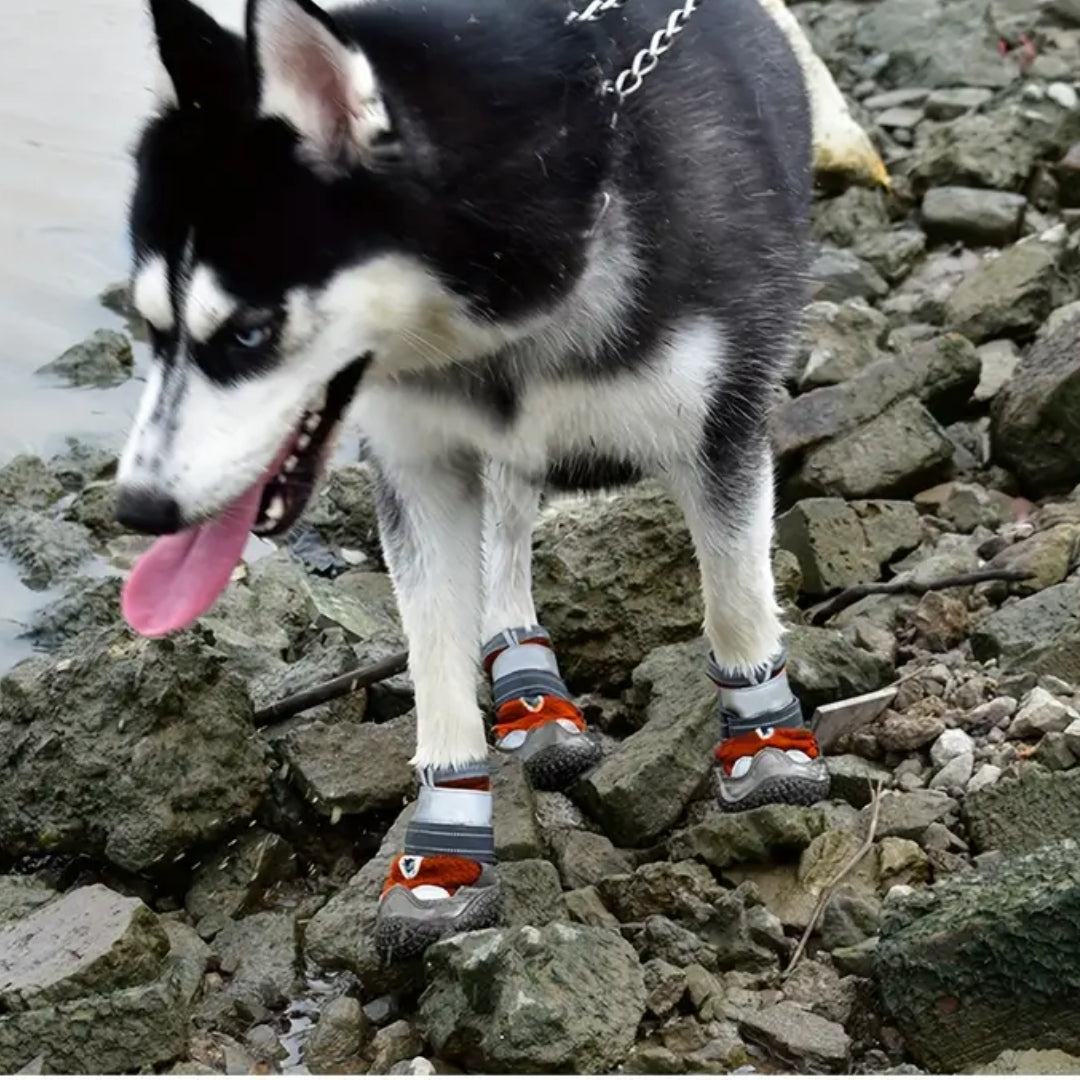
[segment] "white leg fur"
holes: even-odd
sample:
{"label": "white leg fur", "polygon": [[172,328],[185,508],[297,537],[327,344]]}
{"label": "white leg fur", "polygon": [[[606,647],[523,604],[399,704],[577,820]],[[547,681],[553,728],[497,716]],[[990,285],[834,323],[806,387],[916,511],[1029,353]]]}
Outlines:
{"label": "white leg fur", "polygon": [[705,488],[700,471],[691,465],[670,474],[674,493],[683,508],[700,564],[705,612],[704,630],[720,668],[747,675],[774,656],[780,649],[783,629],[776,600],[771,563],[773,508],[772,467],[768,457],[754,475],[752,491],[747,491],[738,508],[716,505]]}
{"label": "white leg fur", "polygon": [[488,462],[485,478],[484,532],[484,613],[482,623],[481,643],[505,628],[536,625],[537,619],[532,593],[531,564],[533,527],[539,508],[540,490],[520,473],[495,462]]}
{"label": "white leg fur", "polygon": [[456,767],[487,758],[488,750],[482,717],[476,698],[481,591],[481,529],[482,507],[479,476],[468,476],[461,467],[432,462],[411,463],[404,467],[384,471],[382,483],[389,486],[393,510],[388,514],[380,507],[383,543],[409,648],[409,666],[415,689],[418,727],[416,755],[411,763],[419,767]]}

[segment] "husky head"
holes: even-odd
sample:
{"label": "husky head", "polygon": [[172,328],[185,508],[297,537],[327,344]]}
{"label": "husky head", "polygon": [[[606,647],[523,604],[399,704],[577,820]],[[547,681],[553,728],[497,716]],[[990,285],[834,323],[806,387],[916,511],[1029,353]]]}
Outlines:
{"label": "husky head", "polygon": [[130,216],[134,304],[148,326],[154,362],[119,468],[118,518],[130,528],[163,536],[136,567],[124,593],[125,615],[138,631],[156,636],[188,624],[214,602],[240,559],[249,532],[282,533],[295,522],[312,493],[336,427],[364,379],[392,379],[412,370],[484,357],[548,319],[583,271],[587,234],[599,201],[609,135],[593,27],[564,25],[562,4],[446,0],[428,5],[400,0],[368,0],[332,17],[309,0],[249,0],[244,37],[225,30],[191,0],[150,0],[164,80],[161,103],[141,136]]}

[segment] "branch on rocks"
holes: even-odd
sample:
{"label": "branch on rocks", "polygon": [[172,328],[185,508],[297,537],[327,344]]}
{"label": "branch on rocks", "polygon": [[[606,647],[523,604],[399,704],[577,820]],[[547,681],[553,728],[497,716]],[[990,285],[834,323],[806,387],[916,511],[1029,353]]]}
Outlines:
{"label": "branch on rocks", "polygon": [[1034,576],[1031,572],[1013,568],[987,568],[949,576],[927,582],[905,580],[898,581],[863,583],[845,589],[837,595],[809,610],[811,625],[822,625],[835,615],[867,596],[903,594],[921,596],[929,592],[957,587],[968,586],[990,581],[1017,582],[1027,580]]}
{"label": "branch on rocks", "polygon": [[291,717],[306,710],[352,693],[394,676],[406,670],[408,659],[408,652],[400,652],[374,664],[359,668],[283,699],[255,712],[254,723],[259,726],[265,726]]}
{"label": "branch on rocks", "polygon": [[872,789],[871,812],[867,835],[858,849],[821,891],[806,927],[781,977],[786,978],[794,969],[804,954],[807,944],[836,889],[847,876],[872,849],[880,815],[883,781],[879,780]]}

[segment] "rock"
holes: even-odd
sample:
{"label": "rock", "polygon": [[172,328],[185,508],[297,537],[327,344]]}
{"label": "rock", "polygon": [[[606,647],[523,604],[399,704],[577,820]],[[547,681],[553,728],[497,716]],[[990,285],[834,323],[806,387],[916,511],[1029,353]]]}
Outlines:
{"label": "rock", "polygon": [[739,1025],[741,1034],[749,1041],[762,1046],[791,1068],[811,1072],[843,1071],[847,1066],[851,1050],[851,1041],[841,1026],[789,1002],[781,1002],[743,1018]]}
{"label": "rock", "polygon": [[389,1073],[393,1065],[402,1062],[410,1061],[420,1054],[424,1047],[423,1040],[414,1025],[404,1020],[399,1020],[379,1030],[375,1035],[370,1048],[373,1059],[369,1073],[373,1075],[383,1075]]}
{"label": "rock", "polygon": [[636,1046],[631,1054],[622,1065],[622,1070],[631,1075],[654,1075],[677,1074],[684,1071],[683,1059],[673,1051],[661,1046],[644,1044]]}
{"label": "rock", "polygon": [[701,822],[674,836],[670,842],[672,858],[699,857],[718,870],[737,863],[757,863],[767,861],[779,853],[801,851],[826,828],[824,815],[819,809],[777,804],[731,814],[712,809]]}
{"label": "rock", "polygon": [[1073,581],[1057,585],[993,611],[977,623],[971,635],[972,652],[977,660],[997,659],[1003,674],[1021,672],[1056,675],[1075,685],[1080,682],[1080,583]]}
{"label": "rock", "polygon": [[21,571],[21,580],[30,588],[41,590],[72,574],[93,557],[94,552],[89,531],[82,525],[53,518],[44,513],[33,510],[14,508],[0,513],[0,547]]}
{"label": "rock", "polygon": [[891,664],[876,656],[851,644],[839,631],[821,627],[793,626],[789,630],[786,640],[789,680],[807,715],[821,705],[871,692],[880,688],[892,680],[894,674]]}
{"label": "rock", "polygon": [[857,808],[867,805],[871,798],[874,786],[879,782],[889,784],[893,778],[890,771],[853,754],[830,756],[826,758],[831,780],[830,795],[832,799],[840,799]]}
{"label": "rock", "polygon": [[855,993],[852,979],[842,979],[834,968],[818,960],[801,959],[793,972],[784,979],[783,989],[786,1000],[803,1006],[826,1019],[842,1025],[849,1020],[855,1001]]}
{"label": "rock", "polygon": [[1029,579],[1011,585],[1012,591],[1019,594],[1028,594],[1059,584],[1066,578],[1071,570],[1080,530],[1075,523],[1063,523],[1042,530],[1005,548],[990,560],[991,567],[1015,570],[1027,574]]}
{"label": "rock", "polygon": [[382,561],[372,474],[369,466],[363,463],[350,463],[328,471],[322,485],[305,518],[316,530],[325,543],[347,549],[357,549],[363,552],[375,567],[382,567]]}
{"label": "rock", "polygon": [[649,707],[649,719],[643,728],[620,743],[575,787],[575,794],[616,845],[633,847],[649,842],[675,823],[708,775],[712,765],[712,751],[719,736],[715,696],[703,678],[698,702],[685,712],[668,712],[672,700],[662,697]]}
{"label": "rock", "polygon": [[701,618],[699,574],[693,547],[681,513],[655,485],[640,485],[610,496],[553,502],[541,514],[536,530],[533,578],[540,619],[556,641],[563,673],[573,687],[610,694],[628,683],[633,669],[656,647],[686,640],[700,632]]}
{"label": "rock", "polygon": [[564,886],[568,889],[577,889],[596,884],[605,878],[615,875],[629,873],[632,868],[631,861],[604,836],[595,833],[577,830],[564,830],[553,836],[552,843],[555,853],[555,860]]}
{"label": "rock", "polygon": [[417,1056],[408,1061],[400,1061],[390,1069],[390,1075],[416,1075],[425,1076],[436,1075],[438,1071],[434,1063],[421,1056]]}
{"label": "rock", "polygon": [[864,532],[866,543],[873,558],[878,564],[889,562],[917,547],[923,538],[922,522],[917,507],[911,502],[900,500],[873,499],[856,501],[850,504],[858,516]]}
{"label": "rock", "polygon": [[546,846],[539,827],[534,797],[520,761],[509,755],[498,755],[493,764],[492,779],[495,851],[497,859],[501,861],[541,858],[546,855]]}
{"label": "rock", "polygon": [[946,323],[977,344],[995,337],[1033,333],[1053,307],[1061,289],[1062,245],[1033,236],[1014,245],[995,258],[985,260],[979,268],[964,278],[946,302]]}
{"label": "rock", "polygon": [[1073,753],[1080,756],[1080,719],[1070,721],[1064,732],[1066,744]]}
{"label": "rock", "polygon": [[62,484],[46,464],[37,457],[25,454],[14,457],[0,469],[0,512],[16,507],[25,510],[45,510],[65,494]]}
{"label": "rock", "polygon": [[117,627],[119,623],[121,580],[113,577],[96,579],[77,575],[67,582],[58,598],[32,614],[27,622],[26,637],[41,652],[55,652],[82,635]]}
{"label": "rock", "polygon": [[21,918],[56,897],[56,891],[34,877],[13,876],[0,876],[0,927],[7,923]]}
{"label": "rock", "polygon": [[1002,774],[1002,768],[989,763],[983,763],[974,773],[966,786],[966,793],[970,795],[994,784],[999,780]]}
{"label": "rock", "polygon": [[859,186],[851,186],[834,198],[816,202],[813,208],[813,231],[816,239],[842,248],[853,246],[861,237],[878,232],[888,227],[889,219],[885,196],[882,191]]}
{"label": "rock", "polygon": [[822,947],[828,951],[838,948],[850,948],[876,935],[881,905],[875,896],[859,891],[845,883],[839,885],[830,897],[822,914],[819,930]]}
{"label": "rock", "polygon": [[1007,737],[1017,739],[1036,737],[1049,732],[1062,732],[1073,722],[1080,719],[1080,715],[1072,708],[1041,687],[1036,685],[1024,698],[1008,729]]}
{"label": "rock", "polygon": [[233,918],[245,913],[254,904],[267,888],[296,873],[295,855],[292,846],[280,836],[253,826],[204,862],[195,872],[185,899],[185,908],[196,921],[211,915],[224,918]]}
{"label": "rock", "polygon": [[800,469],[789,483],[789,498],[816,495],[855,498],[910,495],[949,474],[953,452],[952,443],[927,409],[914,398],[904,398],[875,419],[852,431],[808,452]]}
{"label": "rock", "polygon": [[415,719],[408,715],[381,724],[344,722],[329,724],[318,721],[293,730],[281,742],[281,749],[305,797],[323,816],[332,816],[335,811],[344,814],[361,814],[400,807],[415,789],[415,772],[410,760],[415,751],[416,731]]}
{"label": "rock", "polygon": [[931,592],[921,596],[914,609],[905,617],[914,634],[913,641],[917,646],[930,652],[945,652],[961,643],[966,636],[969,628],[970,618],[967,606],[963,601],[940,593]]}
{"label": "rock", "polygon": [[1080,771],[1050,772],[1034,765],[1023,770],[1017,779],[1005,779],[968,795],[964,802],[963,815],[975,851],[999,850],[1007,855],[1028,853],[1042,845],[1058,839],[1073,838],[1080,835]]}
{"label": "rock", "polygon": [[822,596],[836,589],[876,578],[880,571],[880,563],[873,558],[868,550],[863,525],[854,509],[840,498],[804,499],[776,519],[777,543],[795,555],[799,561],[804,591],[811,596]]}
{"label": "rock", "polygon": [[634,939],[634,945],[643,960],[662,959],[676,967],[685,968],[695,964],[711,970],[715,970],[717,963],[716,951],[695,934],[664,916],[655,915],[646,919],[641,930]]}
{"label": "rock", "polygon": [[722,902],[725,891],[717,883],[707,868],[694,861],[674,862],[658,862],[645,864],[632,873],[612,876],[601,882],[598,888],[606,907],[623,923],[639,923],[653,915],[664,915],[675,919],[684,918],[699,919],[705,908]]}
{"label": "rock", "polygon": [[1075,1075],[1080,1072],[1080,1058],[1057,1050],[1005,1050],[989,1064],[978,1066],[966,1066],[965,1071],[978,1075],[994,1074],[999,1075]]}
{"label": "rock", "polygon": [[649,1012],[658,1018],[662,1018],[672,1012],[686,993],[687,983],[686,972],[660,959],[653,959],[643,965],[643,977],[647,995],[646,1006]]}
{"label": "rock", "polygon": [[1031,759],[1048,769],[1057,771],[1071,769],[1076,765],[1077,759],[1067,744],[1064,733],[1056,732],[1044,735],[1036,747]]}
{"label": "rock", "polygon": [[41,1073],[133,1073],[178,1058],[186,1049],[188,1006],[205,962],[191,956],[182,933],[175,938],[142,902],[120,896],[101,885],[81,887],[33,910],[30,914],[0,930],[0,1003],[5,1015],[0,1027],[0,1070],[10,1074],[26,1066],[32,1047]]}
{"label": "rock", "polygon": [[1005,385],[1011,381],[1022,359],[1022,354],[1014,342],[1006,338],[990,340],[978,347],[981,369],[980,381],[973,394],[973,398],[976,402],[983,403],[992,401]]}
{"label": "rock", "polygon": [[1075,958],[1080,957],[1080,922],[1075,917],[1080,898],[1080,848],[1072,841],[1048,845],[1028,856],[1005,860],[980,878],[967,874],[941,880],[931,896],[915,893],[908,904],[887,905],[874,966],[883,1001],[916,1061],[935,1072],[960,1071],[970,1062],[984,1061],[1010,1047],[1039,1045],[1060,1047],[1070,1053],[1080,1049],[1074,1002],[1080,978]]}
{"label": "rock", "polygon": [[391,860],[403,850],[405,832],[415,806],[410,803],[402,812],[384,837],[377,853],[350,879],[349,883],[312,916],[303,935],[306,960],[328,970],[347,968],[360,978],[366,993],[376,995],[414,986],[418,980],[418,972],[411,966],[385,965],[376,952],[374,942],[375,917],[381,888],[386,878]]}
{"label": "rock", "polygon": [[427,1039],[438,1054],[471,1070],[505,1072],[538,1071],[604,1072],[628,1055],[645,1008],[646,994],[642,970],[632,949],[613,931],[555,923],[540,929],[490,930],[456,936],[427,950],[427,987],[420,1001],[420,1015]]}
{"label": "rock", "polygon": [[973,754],[975,747],[975,743],[971,736],[961,728],[954,728],[943,731],[930,748],[930,757],[933,764],[939,768],[956,758],[966,754]]}
{"label": "rock", "polygon": [[1023,195],[966,187],[939,187],[929,189],[924,196],[922,206],[922,223],[931,240],[947,242],[960,241],[973,245],[986,244],[1003,245],[1011,243],[1018,238],[1027,201]]}
{"label": "rock", "polygon": [[917,750],[935,741],[945,730],[944,720],[937,716],[915,712],[903,713],[887,710],[874,726],[874,733],[881,748],[887,751],[898,752],[908,752]]}
{"label": "rock", "polygon": [[1080,480],[1080,465],[1073,451],[1080,427],[1073,418],[1080,386],[1080,319],[1074,319],[1037,341],[1016,369],[1013,377],[994,399],[991,432],[994,458],[1014,472],[1029,493],[1036,496],[1069,490]]}
{"label": "rock", "polygon": [[875,119],[878,126],[885,130],[900,129],[908,129],[910,139],[910,130],[914,129],[923,118],[923,109],[915,107],[897,106],[881,112]]}
{"label": "rock", "polygon": [[356,998],[343,995],[332,1000],[322,1009],[319,1019],[304,1045],[303,1062],[309,1072],[315,1074],[337,1074],[361,1071],[364,1053],[375,1031]]}
{"label": "rock", "polygon": [[952,87],[933,90],[928,96],[924,104],[924,112],[928,119],[941,121],[954,119],[964,114],[975,110],[988,103],[994,95],[990,89],[979,87]]}
{"label": "rock", "polygon": [[[878,824],[875,833],[876,838],[895,836],[918,842],[930,824],[944,819],[957,810],[957,802],[942,791],[916,790],[909,792],[884,792],[882,796]],[[870,806],[860,811],[859,831],[865,832],[870,822]]]}
{"label": "rock", "polygon": [[38,369],[38,374],[56,379],[69,386],[106,388],[116,386],[128,379],[132,375],[134,361],[131,343],[125,335],[111,330],[98,330],[85,341],[66,350],[60,357]]}
{"label": "rock", "polygon": [[971,533],[981,526],[996,529],[1012,517],[1011,499],[1001,493],[987,490],[980,485],[954,481],[919,492],[914,499],[916,505],[929,511],[960,533]]}
{"label": "rock", "polygon": [[889,327],[886,318],[863,300],[853,299],[840,304],[827,301],[819,301],[808,306],[803,313],[803,330],[805,358],[801,365],[800,388],[806,389],[843,382],[882,356],[880,346]]}
{"label": "rock", "polygon": [[931,89],[961,86],[997,88],[1006,85],[1014,75],[1003,63],[984,10],[975,0],[963,0],[943,6],[930,0],[883,0],[859,15],[853,27],[855,45],[864,55],[881,54],[885,57],[884,67],[877,73],[884,86],[893,87],[914,86]]}
{"label": "rock", "polygon": [[822,301],[841,303],[847,300],[859,298],[864,299],[883,296],[888,290],[887,285],[870,264],[861,259],[849,250],[834,248],[829,245],[822,244],[809,269],[809,278],[811,282],[810,299],[815,302]]}
{"label": "rock", "polygon": [[962,793],[971,777],[974,769],[974,756],[972,752],[965,752],[951,759],[936,772],[929,782],[929,788],[935,790],[941,790],[953,793]]}
{"label": "rock", "polygon": [[226,992],[232,997],[251,999],[271,1008],[290,999],[296,988],[299,970],[299,957],[295,914],[285,911],[266,911],[227,922],[214,941],[215,951],[219,954],[221,970],[231,976]]}
{"label": "rock", "polygon": [[838,386],[824,387],[799,396],[779,406],[773,414],[773,442],[782,462],[791,462],[800,453],[818,444],[849,432],[874,419],[892,405],[911,395],[917,396],[936,418],[946,422],[959,418],[980,378],[981,364],[974,346],[959,334],[946,334],[915,343],[896,358],[890,357],[871,364],[852,379]]}
{"label": "rock", "polygon": [[839,948],[833,951],[832,958],[839,971],[862,978],[873,978],[873,966],[879,939],[875,936],[851,947]]}
{"label": "rock", "polygon": [[882,886],[886,892],[895,885],[911,886],[924,884],[928,875],[928,859],[921,847],[913,841],[892,837],[884,837],[879,844],[879,875]]}
{"label": "rock", "polygon": [[221,659],[194,630],[160,642],[138,639],[125,630],[113,629],[78,641],[62,654],[25,661],[0,682],[0,760],[6,780],[0,793],[0,843],[10,852],[66,852],[102,857],[127,870],[143,871],[196,845],[211,843],[252,816],[268,786],[268,763],[251,724],[251,706],[241,681],[227,672]]}
{"label": "rock", "polygon": [[587,886],[563,893],[563,901],[567,914],[571,921],[594,927],[609,927],[618,930],[618,920],[604,907],[596,886]]}
{"label": "rock", "polygon": [[888,282],[894,285],[906,278],[926,250],[926,235],[919,228],[899,227],[886,232],[871,233],[858,239],[854,247],[855,254],[868,263]]}
{"label": "rock", "polygon": [[501,888],[503,909],[502,924],[511,927],[528,925],[538,927],[564,918],[562,899],[562,887],[558,872],[551,863],[540,858],[500,864],[498,872]]}

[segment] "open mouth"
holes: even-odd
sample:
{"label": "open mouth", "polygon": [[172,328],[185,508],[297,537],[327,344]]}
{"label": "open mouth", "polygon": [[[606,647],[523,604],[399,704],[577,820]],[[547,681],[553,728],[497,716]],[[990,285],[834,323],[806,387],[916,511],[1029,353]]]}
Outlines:
{"label": "open mouth", "polygon": [[290,439],[279,454],[277,469],[264,484],[252,532],[264,538],[286,533],[298,520],[311,498],[332,446],[332,436],[354,395],[367,364],[367,358],[360,358],[335,376],[328,385],[322,398],[306,411]]}
{"label": "open mouth", "polygon": [[135,631],[147,637],[160,637],[189,626],[212,606],[230,582],[252,532],[265,536],[282,534],[295,523],[311,498],[329,452],[333,434],[355,394],[370,357],[365,355],[341,371],[327,386],[324,399],[306,412],[264,475],[215,516],[178,533],[160,537],[137,562],[121,593],[124,618]]}

